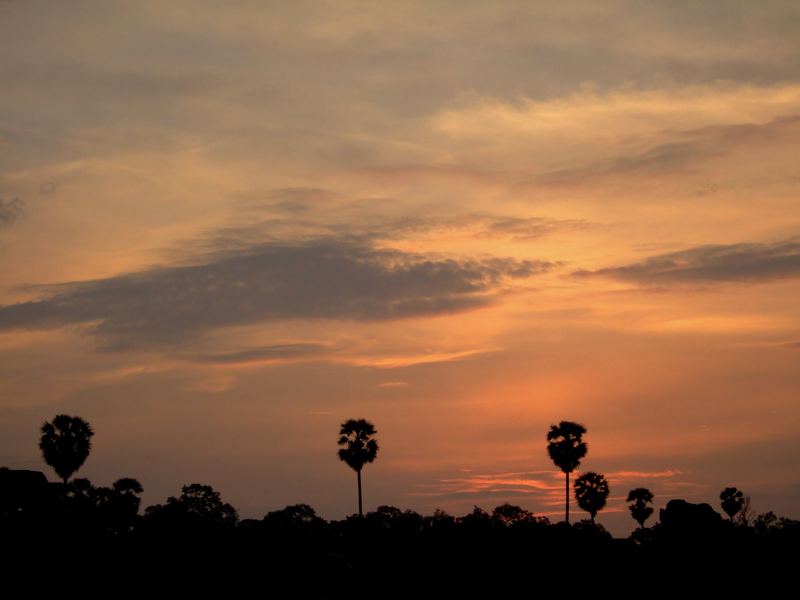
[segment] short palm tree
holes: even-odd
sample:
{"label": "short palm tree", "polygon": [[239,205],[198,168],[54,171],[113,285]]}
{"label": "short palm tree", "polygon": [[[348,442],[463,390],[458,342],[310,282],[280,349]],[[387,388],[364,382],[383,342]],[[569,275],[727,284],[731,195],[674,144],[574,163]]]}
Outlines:
{"label": "short palm tree", "polygon": [[94,434],[91,426],[81,418],[62,414],[56,416],[52,422],[45,422],[41,427],[41,436],[39,445],[45,462],[53,468],[66,485],[70,476],[78,470],[86,460],[91,449],[91,438]]}
{"label": "short palm tree", "polygon": [[579,477],[575,482],[575,496],[579,506],[590,514],[592,524],[594,524],[597,512],[604,507],[610,490],[605,477],[601,474],[593,472],[586,472]]}
{"label": "short palm tree", "polygon": [[338,457],[357,472],[359,517],[363,516],[361,474],[361,470],[365,464],[373,462],[376,457],[379,447],[377,443],[372,437],[376,432],[374,425],[364,419],[350,419],[343,423],[340,428],[338,445],[343,447],[338,450]]}
{"label": "short palm tree", "polygon": [[639,523],[639,525],[643,530],[645,521],[651,516],[654,511],[652,507],[647,505],[652,503],[654,497],[651,491],[645,488],[636,488],[629,491],[626,502],[633,502],[628,507],[634,520]]}
{"label": "short palm tree", "polygon": [[723,510],[729,517],[732,522],[736,514],[740,512],[745,502],[743,492],[734,487],[726,487],[720,494],[721,506]]}
{"label": "short palm tree", "polygon": [[582,440],[582,436],[586,433],[586,429],[583,425],[573,422],[561,421],[558,426],[552,425],[547,435],[548,445],[547,449],[550,457],[566,476],[565,522],[569,523],[569,503],[570,499],[569,478],[569,473],[579,466],[581,459],[587,454],[587,445]]}

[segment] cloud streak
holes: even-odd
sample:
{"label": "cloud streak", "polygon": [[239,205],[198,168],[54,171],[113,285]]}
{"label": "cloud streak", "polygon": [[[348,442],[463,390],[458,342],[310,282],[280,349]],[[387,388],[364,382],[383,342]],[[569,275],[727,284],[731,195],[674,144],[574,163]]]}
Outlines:
{"label": "cloud streak", "polygon": [[[171,344],[192,339],[219,328],[268,321],[299,319],[339,319],[363,321],[381,321],[453,313],[489,305],[507,281],[527,277],[550,270],[552,262],[500,258],[447,258],[379,248],[350,240],[328,239],[296,243],[268,243],[217,256],[201,264],[163,267],[102,279],[42,287],[43,299],[0,307],[0,330],[57,328],[78,325],[86,327],[110,349]],[[235,361],[248,356],[226,357]]]}
{"label": "cloud streak", "polygon": [[728,282],[757,282],[800,276],[800,240],[794,238],[787,241],[772,243],[742,243],[726,245],[703,245],[676,252],[658,255],[633,264],[594,270],[583,270],[572,273],[576,277],[586,277],[603,276],[644,285],[721,283]]}
{"label": "cloud streak", "polygon": [[212,365],[241,365],[300,360],[322,357],[330,352],[331,348],[324,344],[308,342],[304,343],[290,343],[256,347],[241,351],[225,353],[188,355],[183,357],[187,361],[196,363]]}
{"label": "cloud streak", "polygon": [[689,172],[695,169],[699,163],[712,158],[728,155],[738,149],[772,143],[781,138],[797,134],[800,129],[800,115],[794,114],[776,117],[764,123],[744,123],[703,127],[671,134],[676,139],[663,143],[657,144],[646,150],[581,168],[562,170],[546,173],[537,178],[538,182],[546,184],[572,183],[603,176],[654,175]]}

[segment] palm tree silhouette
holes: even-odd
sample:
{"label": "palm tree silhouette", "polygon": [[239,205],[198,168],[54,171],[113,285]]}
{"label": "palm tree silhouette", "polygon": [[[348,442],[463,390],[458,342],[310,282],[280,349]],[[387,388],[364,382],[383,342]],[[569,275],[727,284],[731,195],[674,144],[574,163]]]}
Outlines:
{"label": "palm tree silhouette", "polygon": [[584,510],[590,513],[592,524],[595,524],[595,517],[598,511],[604,507],[609,493],[609,487],[607,482],[603,475],[595,472],[586,472],[575,481],[575,495],[578,505]]}
{"label": "palm tree silhouette", "polygon": [[91,438],[94,434],[90,425],[81,418],[60,414],[55,417],[52,422],[45,422],[41,427],[41,436],[39,445],[45,462],[53,468],[66,485],[70,476],[80,468],[85,461],[91,449]]}
{"label": "palm tree silhouette", "polygon": [[653,502],[653,494],[648,488],[636,488],[629,491],[626,502],[633,502],[629,507],[632,517],[639,523],[640,528],[644,529],[644,523],[653,514],[653,508],[647,505]]}
{"label": "palm tree silhouette", "polygon": [[732,522],[734,517],[740,510],[741,510],[745,502],[743,492],[734,487],[726,487],[720,494],[721,506],[723,510],[729,517]]}
{"label": "palm tree silhouette", "polygon": [[565,522],[569,523],[569,473],[579,466],[581,460],[587,453],[587,446],[582,440],[582,435],[586,433],[586,429],[583,425],[573,422],[561,421],[558,426],[552,425],[547,435],[548,445],[547,449],[550,457],[566,476]]}
{"label": "palm tree silhouette", "polygon": [[364,419],[349,419],[341,425],[338,445],[343,446],[338,452],[338,457],[357,472],[359,517],[363,517],[362,498],[361,471],[365,464],[373,462],[379,448],[377,443],[372,437],[376,432],[374,425]]}

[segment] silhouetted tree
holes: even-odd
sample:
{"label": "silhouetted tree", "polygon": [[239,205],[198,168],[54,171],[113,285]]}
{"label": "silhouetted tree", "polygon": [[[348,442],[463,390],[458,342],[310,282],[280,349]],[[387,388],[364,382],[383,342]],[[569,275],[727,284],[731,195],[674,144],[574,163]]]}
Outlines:
{"label": "silhouetted tree", "polygon": [[441,509],[437,508],[432,515],[424,517],[424,527],[429,530],[449,532],[455,528],[456,524],[456,518],[445,511]]}
{"label": "silhouetted tree", "polygon": [[609,541],[614,538],[605,528],[602,524],[596,523],[592,520],[584,520],[574,523],[573,530],[579,536],[575,539],[582,545],[588,542],[598,542]]}
{"label": "silhouetted tree", "polygon": [[[210,486],[195,483],[182,488],[182,494],[179,500],[186,508],[188,513],[208,521],[212,521],[222,525],[235,524],[238,518],[237,510],[231,505],[223,502],[219,493]],[[169,498],[168,503],[176,500],[173,498]]]}
{"label": "silhouetted tree", "polygon": [[765,534],[770,530],[774,528],[778,522],[778,516],[772,511],[768,511],[768,512],[760,514],[754,519],[753,527],[757,534]]}
{"label": "silhouetted tree", "polygon": [[423,517],[414,511],[410,510],[402,510],[394,506],[382,505],[373,512],[367,513],[366,520],[372,524],[375,528],[382,530],[390,530],[396,533],[411,533],[421,531],[423,527]]}
{"label": "silhouetted tree", "polygon": [[734,487],[726,487],[720,494],[721,506],[723,510],[729,517],[732,522],[734,517],[744,506],[744,497],[741,491]]}
{"label": "silhouetted tree", "polygon": [[145,511],[145,519],[150,527],[158,531],[172,531],[178,533],[200,533],[204,531],[222,531],[234,527],[238,520],[238,513],[232,505],[223,502],[219,493],[210,486],[195,483],[190,485],[183,486],[181,497],[168,497],[166,504],[147,507]]}
{"label": "silhouetted tree", "polygon": [[628,507],[634,520],[639,523],[640,528],[644,528],[644,523],[652,514],[654,509],[646,504],[652,504],[653,498],[653,494],[647,488],[636,488],[629,491],[626,501],[634,503]]}
{"label": "silhouetted tree", "polygon": [[755,514],[750,496],[744,496],[742,507],[736,516],[734,521],[738,524],[747,527],[749,527],[756,515]]}
{"label": "silhouetted tree", "polygon": [[364,419],[350,419],[341,425],[338,445],[343,447],[338,451],[339,458],[357,472],[359,517],[363,517],[361,471],[365,464],[373,462],[377,454],[379,447],[377,443],[372,437],[376,432],[374,425]]}
{"label": "silhouetted tree", "polygon": [[512,527],[524,523],[536,523],[537,519],[534,514],[518,506],[506,503],[496,507],[492,514],[492,520],[498,525],[506,527]]}
{"label": "silhouetted tree", "polygon": [[88,478],[76,478],[67,484],[64,489],[65,493],[64,497],[66,501],[65,507],[67,508],[74,522],[83,524],[84,528],[95,527],[99,527],[99,512],[98,510],[99,498],[103,493],[102,489],[95,488]]}
{"label": "silhouetted tree", "polygon": [[143,491],[143,486],[134,478],[121,478],[115,482],[106,497],[105,502],[100,507],[105,513],[104,520],[111,532],[118,535],[129,532],[134,528],[139,518],[138,514],[141,503],[140,495]]}
{"label": "silhouetted tree", "polygon": [[327,523],[316,514],[315,510],[309,505],[305,504],[289,505],[283,509],[267,513],[261,522],[271,535],[287,535],[296,536],[302,534],[313,534],[323,530]]}
{"label": "silhouetted tree", "polygon": [[603,475],[595,472],[586,472],[579,477],[575,482],[575,494],[576,500],[579,506],[590,514],[592,524],[594,524],[596,513],[606,505],[606,501],[609,494],[609,486]]}
{"label": "silhouetted tree", "polygon": [[477,506],[474,506],[473,511],[470,513],[459,518],[458,521],[459,525],[474,532],[487,530],[492,525],[492,519],[488,512]]}
{"label": "silhouetted tree", "polygon": [[120,535],[132,531],[137,522],[141,499],[137,496],[143,491],[141,484],[136,479],[124,478],[119,480],[111,487],[96,487],[86,478],[76,478],[67,484],[65,496],[66,506],[75,523],[79,524],[84,530]]}
{"label": "silhouetted tree", "polygon": [[41,427],[41,436],[39,445],[45,462],[53,468],[66,485],[70,476],[80,468],[85,461],[91,449],[91,438],[94,434],[90,425],[80,417],[73,417],[62,414],[56,416],[52,422],[45,422]]}
{"label": "silhouetted tree", "polygon": [[550,457],[556,465],[565,473],[566,479],[565,521],[569,524],[569,473],[579,466],[581,459],[587,454],[587,445],[582,441],[582,437],[586,432],[585,426],[574,422],[561,421],[558,426],[552,425],[547,435],[548,445],[547,449]]}

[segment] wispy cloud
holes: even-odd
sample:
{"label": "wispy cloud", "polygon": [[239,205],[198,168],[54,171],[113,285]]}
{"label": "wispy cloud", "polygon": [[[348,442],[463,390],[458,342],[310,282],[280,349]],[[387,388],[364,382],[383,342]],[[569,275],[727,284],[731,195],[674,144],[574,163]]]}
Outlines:
{"label": "wispy cloud", "polygon": [[409,383],[404,381],[389,381],[381,383],[376,387],[383,388],[403,388],[409,386]]}
{"label": "wispy cloud", "polygon": [[190,362],[213,365],[242,365],[292,361],[293,360],[303,360],[321,357],[330,352],[331,348],[327,345],[316,343],[289,343],[266,346],[262,346],[234,352],[211,354],[202,354],[186,355],[181,358]]}
{"label": "wispy cloud", "polygon": [[671,140],[632,154],[620,156],[583,167],[549,172],[541,175],[536,180],[541,183],[561,183],[576,182],[604,176],[652,175],[693,171],[702,160],[729,154],[742,147],[751,147],[764,143],[774,143],[783,136],[800,134],[800,115],[793,114],[776,117],[764,123],[741,123],[709,126],[683,131],[665,131],[661,135]]}
{"label": "wispy cloud", "polygon": [[[564,502],[564,477],[562,473],[552,470],[474,474],[469,472],[462,477],[446,478],[434,483],[421,486],[414,496],[459,500],[472,499],[477,502],[483,500],[493,502],[512,500],[536,504],[553,510],[542,514],[559,514]],[[673,487],[680,487],[676,478],[684,474],[679,469],[665,469],[657,471],[633,471],[623,470],[605,473],[605,476],[612,488],[624,488],[626,493],[628,488],[640,485],[642,480],[648,481],[658,485],[669,485]],[[625,500],[625,494],[609,497],[609,506],[605,512],[619,512]],[[575,472],[573,478],[578,477],[581,473]],[[684,482],[684,487],[691,484]]]}
{"label": "wispy cloud", "polygon": [[[444,352],[423,352],[411,354],[384,356],[359,356],[341,359],[345,362],[359,366],[365,366],[386,369],[402,368],[416,365],[459,361],[493,352],[496,348],[485,348]],[[404,384],[400,382],[392,386],[385,385],[381,387],[397,387]]]}
{"label": "wispy cloud", "polygon": [[787,241],[772,243],[742,243],[726,245],[705,245],[651,257],[641,262],[591,271],[583,269],[572,274],[576,277],[605,276],[646,285],[681,284],[698,284],[720,282],[753,282],[800,276],[800,242],[796,237]]}

